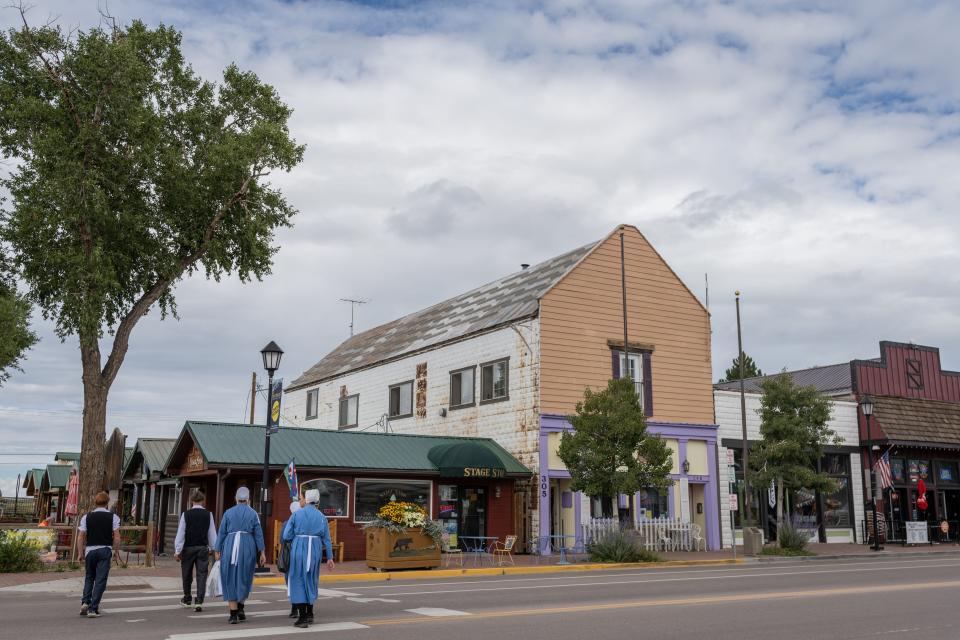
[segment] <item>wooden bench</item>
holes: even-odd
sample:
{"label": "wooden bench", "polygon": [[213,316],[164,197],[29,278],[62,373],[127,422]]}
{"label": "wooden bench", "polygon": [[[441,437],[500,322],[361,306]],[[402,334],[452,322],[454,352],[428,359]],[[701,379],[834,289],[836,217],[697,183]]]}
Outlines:
{"label": "wooden bench", "polygon": [[[344,543],[337,540],[337,528],[338,520],[334,519],[328,519],[328,524],[332,547],[338,563],[342,563],[344,555]],[[281,543],[282,528],[285,522],[274,520],[274,533],[273,558],[271,559],[274,563],[279,555]]]}

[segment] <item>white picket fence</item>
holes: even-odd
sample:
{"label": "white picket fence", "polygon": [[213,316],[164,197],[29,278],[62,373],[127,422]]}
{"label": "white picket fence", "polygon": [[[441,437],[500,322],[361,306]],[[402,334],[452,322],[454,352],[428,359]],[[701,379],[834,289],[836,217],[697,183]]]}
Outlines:
{"label": "white picket fence", "polygon": [[[651,551],[690,551],[699,548],[705,548],[702,529],[698,525],[675,518],[662,517],[651,519],[643,519],[634,523],[633,530],[644,549]],[[582,526],[582,539],[587,543],[609,533],[619,531],[621,527],[618,518],[593,518]]]}

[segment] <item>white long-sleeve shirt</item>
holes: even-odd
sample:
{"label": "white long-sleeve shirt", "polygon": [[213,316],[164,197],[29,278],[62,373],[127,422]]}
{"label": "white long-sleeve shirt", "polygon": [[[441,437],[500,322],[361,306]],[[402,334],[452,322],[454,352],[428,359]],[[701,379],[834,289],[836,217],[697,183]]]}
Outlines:
{"label": "white long-sleeve shirt", "polygon": [[[91,551],[103,548],[112,548],[112,545],[89,545],[85,547],[84,555],[88,554]],[[87,528],[86,524],[87,518],[86,514],[81,517],[78,527],[78,530],[83,533],[87,533]],[[114,532],[118,531],[121,525],[119,516],[113,513],[112,524],[112,529]],[[109,512],[109,510],[100,506],[99,508],[94,509],[94,512]]]}
{"label": "white long-sleeve shirt", "polygon": [[[176,534],[175,543],[175,554],[180,555],[183,549],[185,540],[185,528],[186,526],[184,514],[182,513],[179,519],[178,529]],[[216,547],[217,530],[214,524],[214,518],[211,511],[208,532],[208,545],[211,549]],[[193,505],[191,509],[204,508],[202,505]]]}

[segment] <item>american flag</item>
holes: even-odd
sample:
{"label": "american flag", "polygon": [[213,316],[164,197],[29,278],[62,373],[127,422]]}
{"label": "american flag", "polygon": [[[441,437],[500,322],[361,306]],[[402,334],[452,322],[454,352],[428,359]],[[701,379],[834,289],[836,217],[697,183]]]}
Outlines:
{"label": "american flag", "polygon": [[889,450],[879,458],[875,464],[875,469],[878,479],[878,481],[882,489],[892,488],[893,484],[889,456]]}

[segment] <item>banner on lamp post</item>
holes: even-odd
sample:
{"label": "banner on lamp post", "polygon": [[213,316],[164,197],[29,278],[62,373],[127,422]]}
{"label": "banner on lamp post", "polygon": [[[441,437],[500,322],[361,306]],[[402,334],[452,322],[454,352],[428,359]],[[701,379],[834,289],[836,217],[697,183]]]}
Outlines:
{"label": "banner on lamp post", "polygon": [[282,379],[274,381],[270,396],[270,404],[268,418],[267,428],[270,433],[277,433],[279,429],[281,407],[282,389]]}

